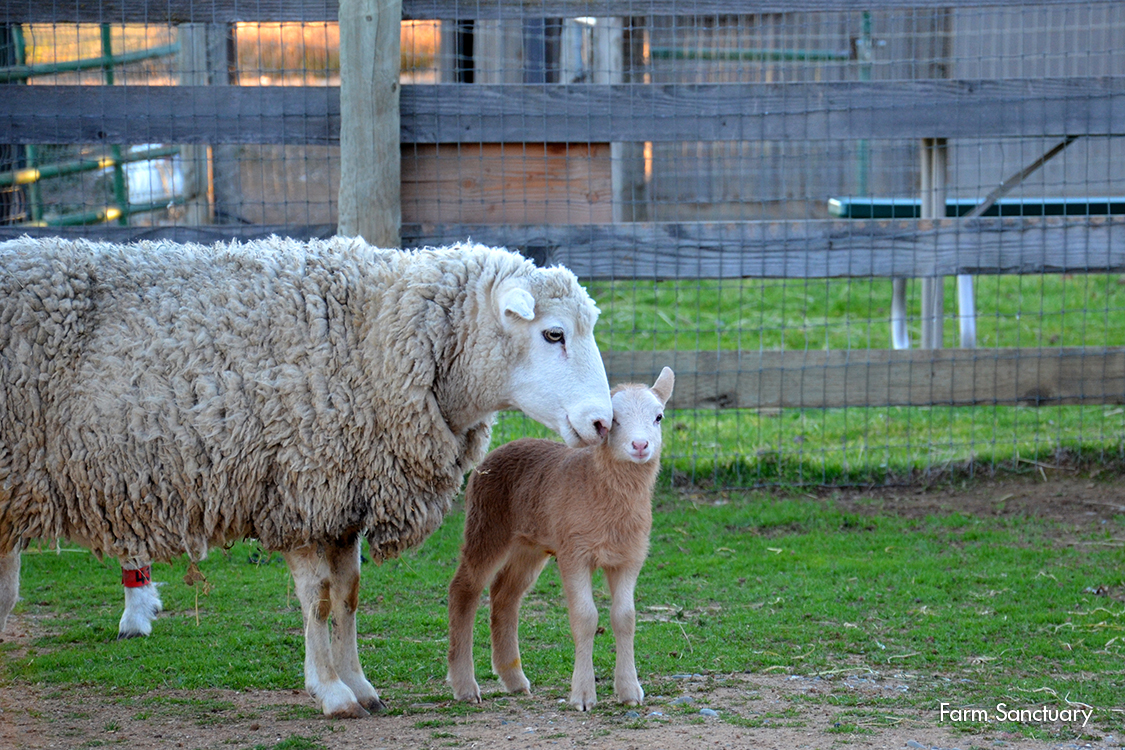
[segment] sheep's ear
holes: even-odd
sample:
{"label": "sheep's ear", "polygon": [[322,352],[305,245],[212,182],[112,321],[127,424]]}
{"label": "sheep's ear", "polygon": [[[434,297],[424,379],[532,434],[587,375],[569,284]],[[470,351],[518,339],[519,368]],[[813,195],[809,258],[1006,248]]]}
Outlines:
{"label": "sheep's ear", "polygon": [[528,290],[518,286],[513,285],[501,290],[499,297],[499,310],[502,320],[509,321],[508,315],[514,315],[529,321],[535,319],[535,298]]}
{"label": "sheep's ear", "polygon": [[661,402],[666,405],[672,394],[675,379],[673,371],[665,365],[651,389]]}

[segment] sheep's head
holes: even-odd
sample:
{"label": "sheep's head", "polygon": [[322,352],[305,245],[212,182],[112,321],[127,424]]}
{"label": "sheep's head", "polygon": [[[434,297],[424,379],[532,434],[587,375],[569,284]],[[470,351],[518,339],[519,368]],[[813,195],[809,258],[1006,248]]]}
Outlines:
{"label": "sheep's head", "polygon": [[612,420],[612,410],[604,365],[592,332],[599,313],[595,304],[570,271],[563,268],[549,268],[510,278],[498,285],[494,297],[504,333],[512,339],[516,361],[511,362],[507,396],[509,403],[562,436],[569,446],[596,444],[606,435]]}
{"label": "sheep's head", "polygon": [[665,366],[656,381],[651,388],[639,385],[617,386],[612,393],[613,425],[608,438],[608,446],[618,460],[640,463],[646,463],[659,457],[662,444],[661,424],[665,407],[672,393],[674,382],[674,372]]}

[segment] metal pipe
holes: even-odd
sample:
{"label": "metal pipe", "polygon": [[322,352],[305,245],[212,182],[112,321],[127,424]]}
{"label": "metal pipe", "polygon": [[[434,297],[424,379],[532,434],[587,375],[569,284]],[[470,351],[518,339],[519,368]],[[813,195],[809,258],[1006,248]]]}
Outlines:
{"label": "metal pipe", "polygon": [[[122,160],[122,153],[119,145],[114,144],[111,148],[111,154],[114,160],[114,169],[113,179],[115,199],[120,210],[117,221],[121,225],[129,225],[129,203]],[[101,26],[101,40],[103,55],[107,61],[113,59],[112,49],[111,26],[104,22]],[[104,66],[105,81],[106,85],[114,85],[115,80],[113,62],[107,62]]]}
{"label": "metal pipe", "polygon": [[34,224],[36,226],[74,226],[104,223],[114,221],[120,222],[123,214],[130,215],[167,209],[169,207],[175,205],[181,205],[186,201],[181,197],[176,197],[166,201],[143,204],[129,205],[123,210],[118,207],[107,207],[94,211],[66,215]]}
{"label": "metal pipe", "polygon": [[[98,159],[79,160],[40,167],[33,167],[7,172],[0,173],[0,187],[11,185],[33,184],[40,180],[66,175],[98,170],[116,166],[118,162],[111,156]],[[178,146],[170,146],[125,153],[121,155],[120,164],[145,161],[177,155],[180,150]]]}
{"label": "metal pipe", "polygon": [[21,64],[14,66],[0,67],[0,84],[24,80],[33,77],[51,75],[59,73],[102,68],[175,55],[179,50],[179,42],[174,44],[151,48],[144,50],[123,53],[118,55],[104,54],[100,57],[70,61],[29,65]]}

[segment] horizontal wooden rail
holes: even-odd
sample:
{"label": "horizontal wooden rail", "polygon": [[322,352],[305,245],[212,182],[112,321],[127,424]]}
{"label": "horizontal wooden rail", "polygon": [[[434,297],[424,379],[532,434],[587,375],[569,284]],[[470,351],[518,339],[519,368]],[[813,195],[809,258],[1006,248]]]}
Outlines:
{"label": "horizontal wooden rail", "polygon": [[[155,3],[148,0],[100,0],[96,2],[66,2],[62,0],[9,0],[0,12],[0,23],[165,23],[259,21],[336,21],[338,16],[338,3],[334,0],[163,0]],[[681,0],[490,0],[403,0],[403,17],[418,19],[460,19],[613,16],[625,12],[633,16],[660,15],[666,16],[773,13],[800,11],[852,12],[858,8],[854,0],[694,0],[686,3]],[[865,0],[860,9],[873,11],[909,8],[927,9],[992,6],[1027,6],[1019,0]]]}
{"label": "horizontal wooden rail", "polygon": [[519,249],[540,262],[566,265],[583,279],[808,278],[923,277],[965,274],[1125,273],[1125,216],[1026,217],[930,220],[797,220],[777,221],[563,225],[403,225],[402,236],[405,246],[440,246],[469,237],[481,243]]}
{"label": "horizontal wooden rail", "polygon": [[[409,247],[438,246],[466,240],[518,249],[541,265],[564,264],[583,279],[820,278],[917,277],[974,274],[1125,273],[1125,217],[1043,217],[928,220],[653,223],[589,225],[403,225],[403,244]],[[0,241],[26,234],[80,236],[119,242],[158,238],[208,243],[228,239],[249,239],[277,234],[304,239],[334,235],[335,225],[216,225],[193,227],[104,227],[77,229],[10,226],[0,227]]]}
{"label": "horizontal wooden rail", "polygon": [[768,84],[478,85],[450,84],[403,86],[401,101],[403,142],[426,142],[702,141],[966,138],[1125,134],[1125,78],[1061,78],[1004,80],[937,80]]}
{"label": "horizontal wooden rail", "polygon": [[886,350],[795,351],[603,352],[609,382],[653,382],[664,365],[676,370],[676,388],[669,406],[679,409],[744,408],[834,408],[838,407],[1125,404],[1125,348]]}
{"label": "horizontal wooden rail", "polygon": [[139,86],[103,86],[21,85],[0,85],[0,143],[29,144],[102,143],[229,144],[234,143],[293,144],[335,144],[339,142],[340,106],[339,87]]}
{"label": "horizontal wooden rail", "polygon": [[[883,82],[663,85],[407,85],[401,89],[401,138],[404,143],[594,142],[897,139],[928,137],[968,138],[1082,135],[1125,135],[1125,78],[1072,78],[992,81],[935,80]],[[175,143],[333,143],[339,140],[339,88],[333,87],[53,86],[0,85],[0,143],[154,142]]]}
{"label": "horizontal wooden rail", "polygon": [[109,225],[74,227],[0,226],[0,241],[15,239],[25,235],[36,237],[43,236],[62,237],[124,243],[142,240],[162,240],[208,244],[236,239],[243,241],[266,238],[272,235],[286,236],[304,240],[315,238],[327,238],[336,235],[336,224],[296,225],[289,224],[281,225],[256,224],[246,225],[215,225],[184,226],[113,226]]}

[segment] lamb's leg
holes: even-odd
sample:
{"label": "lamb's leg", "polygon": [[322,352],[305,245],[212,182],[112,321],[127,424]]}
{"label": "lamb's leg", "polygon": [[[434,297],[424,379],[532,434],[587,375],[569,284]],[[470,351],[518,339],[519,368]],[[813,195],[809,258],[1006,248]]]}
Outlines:
{"label": "lamb's leg", "polygon": [[611,614],[611,625],[615,636],[616,657],[614,687],[617,699],[627,705],[640,705],[643,701],[644,693],[637,676],[634,653],[635,615],[634,595],[636,582],[639,574],[639,568],[614,568],[604,570],[612,597]]}
{"label": "lamb's leg", "polygon": [[18,545],[15,549],[7,555],[0,557],[0,632],[3,632],[7,617],[14,607],[18,599],[19,590],[20,556],[21,552]]}
{"label": "lamb's leg", "polygon": [[594,637],[597,629],[598,613],[593,599],[591,579],[592,570],[588,562],[561,555],[558,558],[559,568],[567,598],[570,624],[575,647],[575,661],[569,703],[579,710],[584,711],[590,710],[596,704],[596,691],[592,657]]}
{"label": "lamb's leg", "polygon": [[125,607],[119,623],[118,639],[124,639],[150,635],[152,631],[152,622],[162,609],[162,602],[155,584],[151,580],[150,566],[128,566],[123,562],[122,569],[122,579],[125,597]]}
{"label": "lamb's leg", "polygon": [[490,625],[493,668],[507,691],[515,693],[530,693],[530,684],[522,668],[518,640],[518,624],[519,610],[524,594],[536,581],[549,557],[544,550],[520,545],[513,550],[503,568],[499,571],[490,588]]}
{"label": "lamb's leg", "polygon": [[330,586],[332,626],[330,633],[330,640],[333,662],[340,678],[354,693],[359,703],[371,713],[387,709],[376,690],[365,677],[358,656],[356,616],[358,605],[360,578],[360,539],[357,537],[349,543],[326,548],[331,578]]}
{"label": "lamb's leg", "polygon": [[489,569],[482,569],[474,560],[463,555],[461,562],[450,584],[448,598],[449,642],[447,679],[452,687],[455,699],[472,703],[481,703],[481,696],[479,686],[476,680],[473,658],[473,629],[480,598]]}
{"label": "lamb's leg", "polygon": [[331,577],[326,557],[312,546],[284,552],[284,557],[293,576],[297,595],[302,607],[305,636],[305,686],[310,695],[319,702],[325,714],[337,718],[356,718],[368,715],[367,711],[360,705],[354,692],[340,678],[335,668],[330,647],[329,622],[331,611]]}

